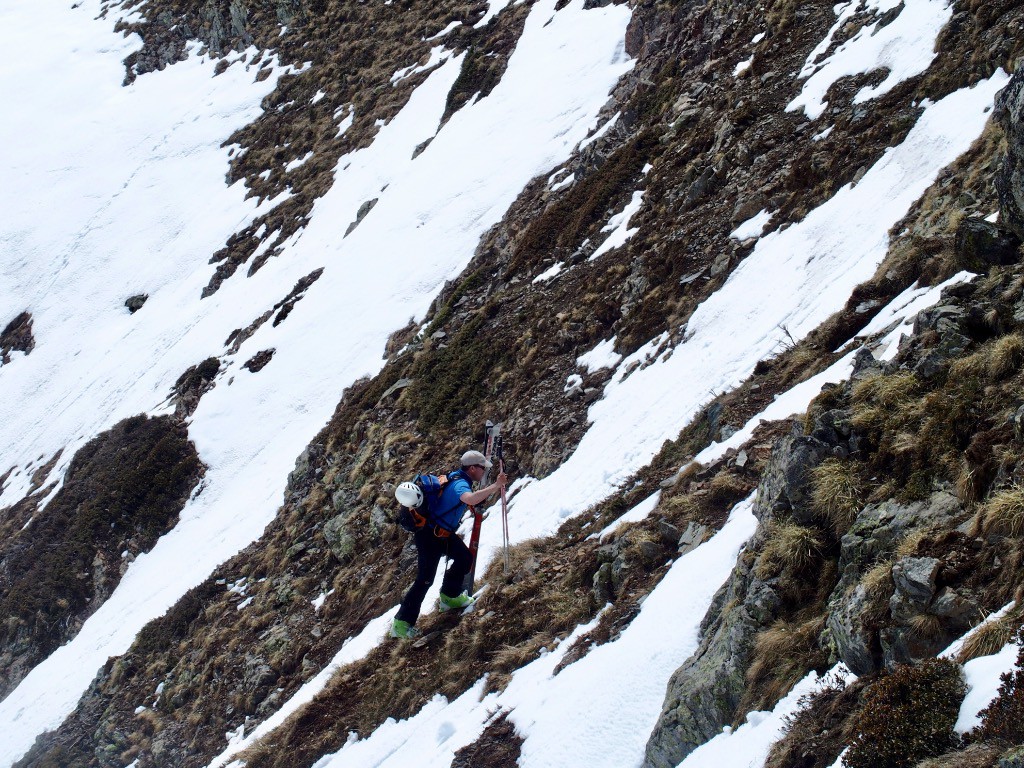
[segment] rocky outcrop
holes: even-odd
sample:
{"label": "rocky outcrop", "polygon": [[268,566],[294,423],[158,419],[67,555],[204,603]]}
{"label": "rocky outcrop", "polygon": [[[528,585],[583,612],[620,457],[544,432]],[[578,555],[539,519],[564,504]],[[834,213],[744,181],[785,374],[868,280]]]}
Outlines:
{"label": "rocky outcrop", "polygon": [[810,471],[833,453],[833,447],[815,437],[795,433],[782,439],[775,449],[772,460],[764,475],[758,490],[758,502],[755,506],[755,513],[760,520],[780,515],[790,515],[796,523],[807,524],[814,518],[810,503]]}
{"label": "rocky outcrop", "polygon": [[27,312],[22,312],[8,323],[0,335],[0,365],[9,363],[11,359],[10,354],[13,351],[21,352],[27,355],[34,349],[35,341],[32,332],[32,315]]}
{"label": "rocky outcrop", "polygon": [[138,416],[125,420],[88,443],[74,456],[61,489],[38,517],[0,545],[0,613],[7,618],[0,630],[0,697],[10,691],[38,660],[75,635],[85,619],[106,600],[135,556],[151,548],[158,537],[171,528],[204,469],[182,423],[171,418]]}
{"label": "rocky outcrop", "polygon": [[697,651],[670,679],[661,715],[647,743],[644,768],[673,768],[695,749],[715,736],[730,722],[744,692],[746,671],[753,641],[758,632],[773,621],[780,607],[781,599],[768,584],[755,578],[751,564],[741,562],[726,585],[719,590],[701,628],[702,640]]}
{"label": "rocky outcrop", "polygon": [[892,501],[869,505],[863,509],[848,532],[842,538],[840,561],[840,579],[830,599],[827,626],[836,656],[859,676],[879,669],[882,665],[911,660],[915,656],[908,644],[908,626],[913,617],[924,612],[936,598],[936,579],[940,564],[935,558],[905,557],[891,565],[891,576],[895,589],[891,599],[893,616],[901,625],[886,628],[885,637],[879,637],[878,625],[867,620],[868,609],[873,599],[863,581],[864,574],[876,563],[884,562],[911,533],[927,529],[951,527],[962,513],[958,499],[947,492],[938,492],[926,501],[904,505]]}
{"label": "rocky outcrop", "polygon": [[1014,232],[1019,239],[1024,239],[1024,70],[1019,69],[996,99],[995,117],[1007,137],[1007,153],[1000,171],[996,178],[996,187],[999,197],[1001,222]]}
{"label": "rocky outcrop", "polygon": [[203,395],[214,387],[216,377],[220,370],[220,361],[214,357],[210,357],[202,362],[188,368],[177,380],[172,391],[171,400],[175,406],[175,416],[180,419],[186,418],[192,414],[198,406],[199,402]]}
{"label": "rocky outcrop", "polygon": [[1019,248],[1021,243],[1020,237],[1010,230],[978,218],[964,218],[957,227],[954,247],[958,257],[964,266],[978,272],[986,271],[993,266],[1003,266],[1015,263],[1020,260]]}
{"label": "rocky outcrop", "polygon": [[760,522],[746,555],[741,556],[730,578],[717,594],[701,625],[701,641],[697,651],[671,677],[659,720],[647,743],[644,768],[672,768],[699,746],[712,738],[732,721],[746,689],[746,677],[754,642],[758,634],[779,618],[785,598],[777,576],[761,566],[765,557],[764,548],[774,521],[780,519],[809,522],[813,516],[809,502],[810,471],[833,452],[833,447],[821,440],[794,432],[777,442],[757,492],[754,513]]}

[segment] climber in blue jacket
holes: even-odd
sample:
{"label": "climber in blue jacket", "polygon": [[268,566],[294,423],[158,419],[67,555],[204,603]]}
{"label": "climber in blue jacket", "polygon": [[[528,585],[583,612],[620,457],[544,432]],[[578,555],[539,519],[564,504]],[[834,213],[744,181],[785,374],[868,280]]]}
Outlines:
{"label": "climber in blue jacket", "polygon": [[476,491],[472,491],[472,485],[481,481],[486,471],[492,464],[480,451],[470,450],[462,455],[459,469],[449,474],[435,512],[424,526],[413,533],[418,556],[417,576],[404,598],[390,630],[391,637],[412,638],[417,632],[414,625],[419,615],[421,604],[434,580],[441,557],[446,556],[450,561],[442,583],[438,607],[442,611],[469,607],[475,599],[461,588],[473,559],[467,546],[455,532],[461,522],[467,506],[476,506],[507,485],[507,476],[501,471],[493,483]]}

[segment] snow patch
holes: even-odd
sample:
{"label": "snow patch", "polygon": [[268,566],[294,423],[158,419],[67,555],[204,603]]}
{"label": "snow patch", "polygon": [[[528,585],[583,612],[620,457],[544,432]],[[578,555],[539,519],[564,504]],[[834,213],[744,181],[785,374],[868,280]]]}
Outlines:
{"label": "snow patch", "polygon": [[591,262],[604,254],[623,245],[634,235],[638,232],[638,228],[629,229],[630,219],[640,210],[644,195],[644,191],[636,191],[623,210],[611,217],[608,223],[601,229],[602,233],[609,232],[611,233],[589,258]]}
{"label": "snow patch", "polygon": [[[854,103],[859,104],[886,94],[900,83],[925,71],[936,56],[935,41],[952,16],[952,4],[945,0],[852,0],[836,6],[837,20],[826,37],[809,55],[799,75],[800,79],[806,79],[800,94],[787,107],[787,111],[803,110],[809,119],[817,119],[826,109],[825,95],[830,86],[843,77],[881,70],[888,73],[878,86],[865,86],[854,97]],[[854,15],[865,12],[880,14],[896,10],[902,3],[904,7],[886,26],[881,26],[881,20],[866,26],[822,61],[818,59],[832,46],[835,35]]]}
{"label": "snow patch", "polygon": [[739,225],[730,235],[730,237],[741,241],[751,238],[759,238],[763,233],[765,228],[771,219],[773,214],[765,209],[764,209]]}

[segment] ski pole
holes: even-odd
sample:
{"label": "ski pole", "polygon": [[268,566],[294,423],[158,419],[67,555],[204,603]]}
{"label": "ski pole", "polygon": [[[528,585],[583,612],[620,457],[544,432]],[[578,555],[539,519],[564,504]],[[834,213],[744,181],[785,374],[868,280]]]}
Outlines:
{"label": "ski pole", "polygon": [[[504,562],[504,571],[507,576],[510,570],[509,539],[508,516],[506,490],[503,484],[500,493],[502,512],[503,538]],[[502,439],[499,434],[495,447],[499,465],[499,472],[503,474],[504,470],[502,443]]]}

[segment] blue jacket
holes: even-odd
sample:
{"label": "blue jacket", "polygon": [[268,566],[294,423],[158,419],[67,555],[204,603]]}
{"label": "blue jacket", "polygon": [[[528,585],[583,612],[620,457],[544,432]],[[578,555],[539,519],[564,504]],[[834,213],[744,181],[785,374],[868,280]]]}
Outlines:
{"label": "blue jacket", "polygon": [[449,479],[442,491],[441,496],[437,503],[433,522],[446,530],[454,532],[458,527],[462,519],[467,505],[460,501],[461,494],[471,491],[471,483],[467,475],[460,469],[448,475]]}

